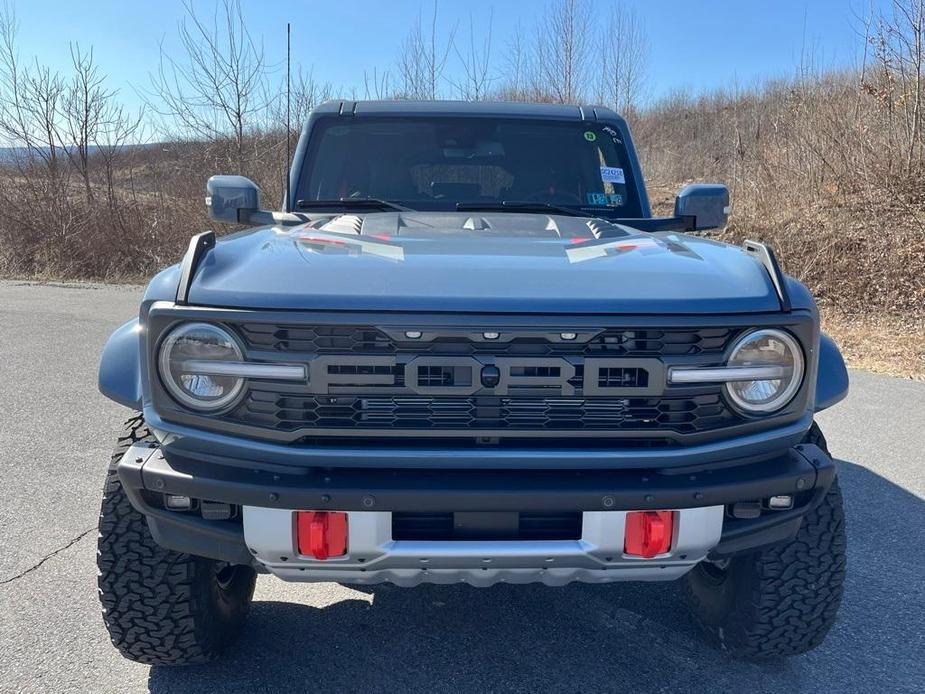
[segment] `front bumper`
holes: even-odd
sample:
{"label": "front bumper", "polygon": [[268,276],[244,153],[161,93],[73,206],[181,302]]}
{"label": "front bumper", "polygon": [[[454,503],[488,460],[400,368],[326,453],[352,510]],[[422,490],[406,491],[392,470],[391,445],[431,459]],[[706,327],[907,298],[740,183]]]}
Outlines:
{"label": "front bumper", "polygon": [[[573,580],[593,582],[677,578],[701,559],[748,551],[790,538],[798,531],[803,514],[822,498],[835,476],[835,464],[825,452],[813,445],[800,444],[775,457],[756,462],[666,469],[570,470],[447,470],[294,468],[221,459],[185,458],[146,444],[133,446],[117,465],[128,499],[146,516],[154,538],[167,548],[236,563],[252,563],[288,579],[361,583],[388,581],[405,586],[421,582],[468,582],[478,586],[505,581],[559,584]],[[582,535],[578,540],[526,542],[396,542],[389,536],[391,511],[562,511],[583,513]],[[342,560],[319,561],[297,555],[293,545],[292,513],[296,509],[351,511],[351,552]],[[622,555],[622,512],[631,510],[677,510],[680,530],[671,552],[648,561]],[[167,494],[224,503],[242,510],[243,520],[208,521],[194,512],[169,511],[160,502]],[[793,495],[796,504],[789,510],[765,511],[753,518],[735,518],[727,512],[733,504],[763,500],[777,495]]]}

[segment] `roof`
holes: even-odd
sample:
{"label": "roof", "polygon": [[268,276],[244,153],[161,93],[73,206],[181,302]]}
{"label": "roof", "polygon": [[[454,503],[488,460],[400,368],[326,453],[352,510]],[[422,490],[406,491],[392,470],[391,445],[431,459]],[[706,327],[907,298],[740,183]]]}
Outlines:
{"label": "roof", "polygon": [[336,112],[345,115],[438,115],[449,116],[453,115],[474,116],[590,120],[606,119],[611,120],[623,120],[607,107],[543,103],[468,101],[453,101],[449,100],[427,101],[394,100],[364,101],[334,100],[323,103],[314,109],[316,113],[327,113]]}

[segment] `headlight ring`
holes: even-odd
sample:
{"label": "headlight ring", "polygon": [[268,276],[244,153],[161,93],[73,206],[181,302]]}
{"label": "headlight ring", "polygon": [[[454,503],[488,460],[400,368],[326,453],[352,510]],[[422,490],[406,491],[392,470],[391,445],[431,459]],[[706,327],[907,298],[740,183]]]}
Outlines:
{"label": "headlight ring", "polygon": [[162,382],[171,396],[183,406],[202,412],[214,412],[224,409],[233,403],[243,391],[245,379],[233,373],[222,373],[223,369],[210,370],[207,365],[211,361],[223,363],[243,361],[243,351],[237,340],[228,330],[210,323],[194,322],[181,324],[170,331],[160,344],[158,358],[158,370]]}
{"label": "headlight ring", "polygon": [[768,414],[782,409],[794,398],[802,383],[805,369],[803,352],[795,338],[784,330],[770,328],[755,330],[746,334],[735,343],[726,364],[727,369],[762,366],[782,367],[782,378],[757,380],[727,380],[724,386],[725,394],[737,408],[748,414]]}

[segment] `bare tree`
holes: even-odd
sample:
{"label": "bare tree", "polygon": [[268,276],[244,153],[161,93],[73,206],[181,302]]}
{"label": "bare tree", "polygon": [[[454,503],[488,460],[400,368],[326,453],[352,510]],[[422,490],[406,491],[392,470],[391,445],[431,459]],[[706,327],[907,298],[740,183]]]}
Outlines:
{"label": "bare tree", "polygon": [[576,103],[584,100],[589,83],[589,71],[592,67],[592,32],[588,30],[593,25],[591,7],[587,0],[559,0],[548,5],[535,30],[531,68],[531,85],[536,98],[563,103]]}
{"label": "bare tree", "polygon": [[207,24],[194,10],[190,2],[185,2],[186,17],[179,24],[180,59],[170,56],[162,44],[158,71],[151,76],[151,85],[147,101],[149,108],[166,119],[167,128],[197,137],[215,139],[230,137],[234,143],[236,163],[240,172],[245,170],[246,137],[253,131],[264,124],[267,114],[267,88],[268,70],[262,46],[255,42],[249,33],[239,0],[223,0],[216,7],[211,24]]}
{"label": "bare tree", "polygon": [[506,42],[504,57],[504,73],[500,87],[499,94],[501,98],[513,101],[526,101],[529,97],[528,92],[529,60],[530,56],[521,26],[518,24],[515,28],[514,32]]}
{"label": "bare tree", "polygon": [[903,145],[903,168],[907,174],[925,165],[925,129],[923,109],[925,98],[925,8],[925,0],[892,0],[889,10],[881,10],[875,14],[875,29],[868,34],[872,45],[876,70],[872,70],[862,82],[863,90],[878,100],[887,115],[891,137],[894,132],[893,123],[898,120],[901,125]]}
{"label": "bare tree", "polygon": [[469,25],[468,40],[465,50],[461,50],[454,42],[454,49],[462,68],[462,74],[459,80],[452,81],[458,95],[463,100],[477,101],[485,99],[493,79],[490,75],[493,23],[493,9],[489,14],[486,31],[477,31],[471,12],[469,18]]}
{"label": "bare tree", "polygon": [[0,11],[0,136],[18,150],[14,161],[22,174],[24,167],[43,166],[48,175],[39,179],[25,177],[28,184],[44,186],[54,182],[62,172],[60,161],[62,153],[58,136],[58,127],[66,86],[61,76],[35,60],[27,64],[21,60],[16,47],[17,22],[13,9],[5,2]]}
{"label": "bare tree", "polygon": [[[332,98],[334,89],[330,82],[319,81],[315,76],[312,68],[304,69],[302,65],[296,65],[289,86],[291,96],[290,125],[297,132],[305,122],[310,111],[319,104]],[[279,129],[285,128],[286,118],[285,100],[279,95],[285,95],[287,87],[285,75],[282,80],[276,87],[274,94],[275,98],[267,94],[266,98],[269,116],[265,124],[260,124],[260,128]]]}
{"label": "bare tree", "polygon": [[377,67],[373,67],[371,72],[364,71],[363,79],[364,85],[364,95],[366,99],[376,99],[378,100],[390,98],[392,94],[390,87],[390,73],[387,69],[380,73]]}
{"label": "bare tree", "polygon": [[600,36],[599,56],[601,60],[598,71],[597,97],[598,101],[625,115],[634,112],[638,109],[644,89],[648,55],[648,42],[644,22],[638,18],[634,10],[618,2],[610,5],[608,17]]}
{"label": "bare tree", "polygon": [[73,75],[64,95],[59,139],[63,142],[63,149],[69,161],[80,177],[88,204],[92,204],[93,200],[90,171],[91,149],[99,138],[100,132],[108,124],[104,121],[111,115],[107,111],[115,93],[104,89],[104,78],[94,60],[92,49],[83,52],[79,45],[70,47]]}
{"label": "bare tree", "polygon": [[429,29],[425,30],[423,24],[423,17],[419,14],[417,23],[411,30],[402,44],[397,67],[401,82],[401,96],[410,99],[434,99],[438,97],[450,53],[453,49],[456,27],[452,28],[444,41],[440,41],[437,36],[438,20],[438,1],[434,0]]}

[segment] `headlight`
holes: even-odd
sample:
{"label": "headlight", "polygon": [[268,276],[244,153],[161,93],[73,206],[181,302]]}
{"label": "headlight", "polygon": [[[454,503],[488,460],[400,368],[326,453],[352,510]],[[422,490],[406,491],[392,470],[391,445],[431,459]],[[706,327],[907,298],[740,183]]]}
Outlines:
{"label": "headlight", "polygon": [[230,365],[239,364],[243,358],[242,350],[235,339],[228,331],[209,323],[186,323],[172,330],[161,343],[158,361],[160,376],[169,393],[184,406],[200,411],[214,411],[222,409],[234,401],[241,392],[245,381],[240,375],[236,375]]}
{"label": "headlight", "polygon": [[738,367],[766,367],[778,377],[759,380],[727,380],[725,388],[730,399],[742,410],[751,413],[769,413],[780,409],[790,402],[800,387],[804,371],[804,361],[802,351],[794,338],[783,330],[769,329],[760,329],[747,334],[737,342],[727,363],[727,373]]}

